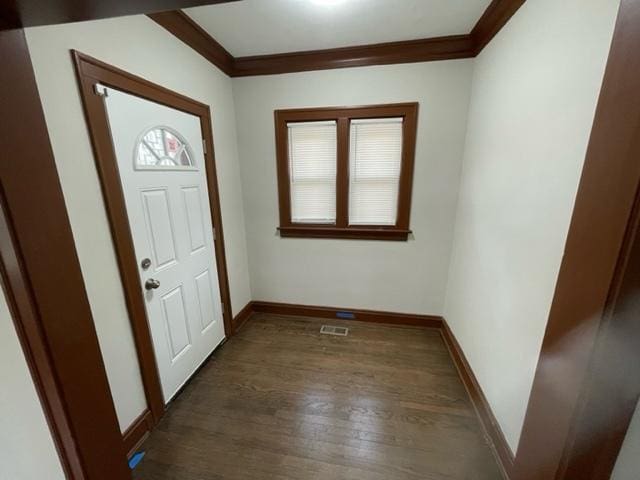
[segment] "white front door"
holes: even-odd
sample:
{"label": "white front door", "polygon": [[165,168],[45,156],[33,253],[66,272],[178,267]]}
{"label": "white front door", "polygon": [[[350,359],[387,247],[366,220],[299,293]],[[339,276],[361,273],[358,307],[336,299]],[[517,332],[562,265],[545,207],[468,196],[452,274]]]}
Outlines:
{"label": "white front door", "polygon": [[108,87],[106,99],[107,110],[142,286],[165,402],[170,400],[225,336],[214,248],[212,220],[209,203],[200,119],[194,116]]}

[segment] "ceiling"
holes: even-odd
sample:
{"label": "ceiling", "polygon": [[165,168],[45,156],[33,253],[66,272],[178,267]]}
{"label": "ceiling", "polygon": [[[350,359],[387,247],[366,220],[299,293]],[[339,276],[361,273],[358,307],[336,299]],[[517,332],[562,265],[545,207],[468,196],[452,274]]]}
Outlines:
{"label": "ceiling", "polygon": [[183,11],[236,57],[334,48],[462,34],[468,34],[492,0],[243,0],[238,2],[190,8]]}

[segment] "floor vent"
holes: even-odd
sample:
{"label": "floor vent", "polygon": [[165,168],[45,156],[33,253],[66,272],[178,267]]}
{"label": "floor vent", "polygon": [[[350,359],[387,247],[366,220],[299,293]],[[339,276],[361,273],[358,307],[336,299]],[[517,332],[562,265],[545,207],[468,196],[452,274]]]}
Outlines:
{"label": "floor vent", "polygon": [[331,326],[327,325],[323,325],[320,330],[321,335],[322,334],[340,336],[347,336],[348,334],[349,329],[345,327]]}

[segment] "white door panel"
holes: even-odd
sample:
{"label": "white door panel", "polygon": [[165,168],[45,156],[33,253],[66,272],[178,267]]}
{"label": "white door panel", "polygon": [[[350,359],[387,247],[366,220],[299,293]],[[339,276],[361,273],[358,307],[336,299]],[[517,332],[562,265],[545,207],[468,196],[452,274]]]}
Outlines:
{"label": "white door panel", "polygon": [[142,204],[145,217],[153,263],[157,270],[171,266],[177,262],[173,223],[169,208],[168,188],[160,188],[158,189],[141,190]]}
{"label": "white door panel", "polygon": [[181,285],[164,295],[161,299],[163,318],[165,325],[166,332],[168,336],[171,362],[174,362],[184,353],[190,348],[192,344],[190,331],[187,316],[184,297],[183,286]]}
{"label": "white door panel", "polygon": [[213,287],[209,270],[206,270],[197,276],[196,277],[196,282],[198,297],[198,303],[200,312],[201,328],[200,333],[204,333],[206,329],[212,325],[213,320],[214,304],[211,292]]}
{"label": "white door panel", "polygon": [[[169,401],[197,368],[224,338],[224,329],[216,263],[200,121],[198,117],[109,88],[107,92],[106,103],[113,142],[118,164],[142,285],[150,279],[159,281],[158,288],[143,291],[165,402]],[[140,262],[148,257],[151,261],[149,268],[143,269]]]}
{"label": "white door panel", "polygon": [[201,201],[201,194],[199,186],[182,187],[183,201],[183,207],[186,215],[191,248],[191,253],[195,253],[205,246],[205,228],[203,222],[203,215]]}

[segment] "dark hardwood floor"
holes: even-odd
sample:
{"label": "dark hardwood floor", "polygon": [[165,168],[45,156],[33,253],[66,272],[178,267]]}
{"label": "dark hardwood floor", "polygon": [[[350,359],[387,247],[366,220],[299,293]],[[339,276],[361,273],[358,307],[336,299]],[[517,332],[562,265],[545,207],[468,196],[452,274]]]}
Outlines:
{"label": "dark hardwood floor", "polygon": [[[143,445],[147,455],[133,473],[136,480],[281,480],[336,479],[353,480],[438,479],[491,480],[502,478],[473,411],[471,403],[438,331],[429,329],[256,314],[237,335],[220,348],[172,404],[165,417]],[[324,324],[348,326],[350,330],[348,337],[320,335],[318,330]]]}

